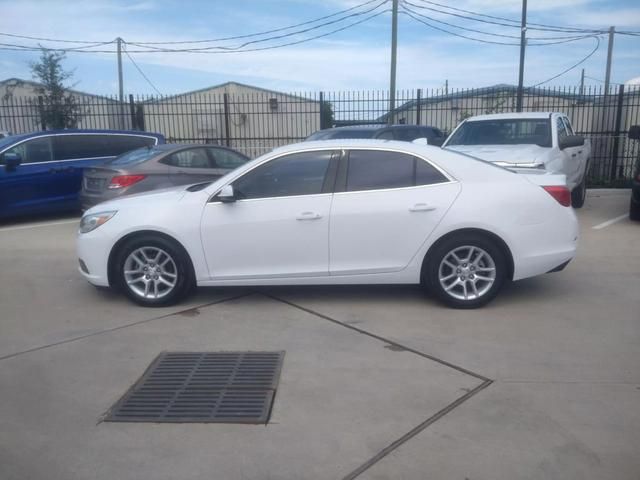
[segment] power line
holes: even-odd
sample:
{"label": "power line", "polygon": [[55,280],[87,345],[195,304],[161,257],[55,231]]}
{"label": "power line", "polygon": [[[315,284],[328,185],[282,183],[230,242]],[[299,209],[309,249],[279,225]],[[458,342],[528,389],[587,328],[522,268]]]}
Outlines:
{"label": "power line", "polygon": [[[410,9],[404,5],[402,5],[403,13],[413,19],[433,29],[461,38],[477,42],[488,44],[508,46],[519,46],[521,43],[496,41],[477,38],[461,34],[442,28],[425,21],[417,17],[431,18],[420,14]],[[528,43],[528,46],[545,46],[554,45],[572,42],[592,37],[592,35],[582,35],[584,36],[571,37],[564,40],[550,42]],[[437,20],[433,19],[432,20],[437,22]]]}
{"label": "power line", "polygon": [[[495,20],[499,20],[503,22],[509,22],[512,24],[507,24],[474,18],[428,7],[421,7],[448,15],[456,16],[470,20],[515,28],[520,28],[520,23],[518,20],[509,18],[489,15],[450,6],[428,0],[416,0],[424,3],[441,7],[451,10],[464,13],[478,17],[489,18]],[[574,27],[567,27],[528,22],[527,28],[532,30],[551,31],[555,31],[567,33],[605,33],[604,29],[585,29]]]}
{"label": "power line", "polygon": [[146,81],[158,94],[158,95],[162,96],[162,94],[159,90],[151,81],[133,59],[125,47],[123,50],[126,55],[131,62],[138,71],[140,74]]}
{"label": "power line", "polygon": [[529,89],[534,88],[549,82],[565,74],[587,61],[590,57],[594,55],[599,48],[601,42],[599,36],[593,36],[597,43],[594,49],[586,56],[581,60],[570,67],[564,70],[558,74],[548,79],[526,88]]}
{"label": "power line", "polygon": [[[419,17],[455,28],[480,34],[505,38],[516,39],[520,39],[520,36],[501,34],[483,31],[449,23],[417,12],[406,7],[407,4],[421,8],[420,6],[412,4],[411,2],[405,1],[403,7],[407,11]],[[528,39],[539,40],[556,40],[561,39],[560,41],[533,43],[528,43],[529,46],[537,46],[552,45],[571,42],[591,37],[588,35],[582,35],[580,36],[546,37],[528,37]],[[515,45],[515,43],[500,43],[507,45]],[[447,33],[453,33],[448,31],[444,30]],[[468,38],[473,40],[477,40],[479,39]]]}
{"label": "power line", "polygon": [[[147,42],[142,42],[138,41],[129,43],[140,45],[160,45],[183,44],[209,43],[248,38],[256,36],[260,36],[292,29],[318,22],[330,18],[347,13],[360,8],[381,1],[379,0],[369,0],[347,9],[336,12],[332,14],[320,17],[315,19],[292,25],[271,30],[249,34],[211,39],[207,39],[184,41],[169,41]],[[389,2],[391,0],[383,0],[382,4]],[[342,19],[350,18],[353,15],[348,15]]]}
{"label": "power line", "polygon": [[262,39],[248,41],[236,46],[211,46],[194,48],[174,49],[153,47],[148,44],[136,42],[128,42],[129,44],[144,48],[148,48],[154,50],[166,52],[173,51],[187,51],[194,52],[201,51],[203,52],[215,50],[236,51],[253,51],[245,48],[250,45],[286,38],[316,30],[321,28],[341,22],[349,18],[365,15],[374,11],[389,1],[385,0],[381,2],[377,0],[378,4],[372,8],[361,12],[351,14],[341,18],[323,23],[312,27]]}

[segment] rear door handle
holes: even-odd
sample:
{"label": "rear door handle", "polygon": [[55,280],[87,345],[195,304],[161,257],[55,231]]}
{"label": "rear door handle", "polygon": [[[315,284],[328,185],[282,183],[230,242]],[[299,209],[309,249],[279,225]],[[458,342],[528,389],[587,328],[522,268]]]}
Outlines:
{"label": "rear door handle", "polygon": [[425,203],[418,203],[408,209],[411,212],[421,212],[432,211],[436,209],[436,207]]}
{"label": "rear door handle", "polygon": [[316,220],[321,218],[323,217],[319,214],[314,212],[303,212],[297,216],[296,219],[301,221],[308,220]]}

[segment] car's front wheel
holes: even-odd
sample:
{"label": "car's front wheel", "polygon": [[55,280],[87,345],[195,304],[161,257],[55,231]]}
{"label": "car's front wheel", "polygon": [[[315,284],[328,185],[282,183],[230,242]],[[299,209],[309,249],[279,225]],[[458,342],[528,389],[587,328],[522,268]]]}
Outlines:
{"label": "car's front wheel", "polygon": [[164,306],[174,304],[183,299],[190,290],[192,285],[192,271],[190,263],[183,250],[177,244],[163,237],[156,237],[152,235],[136,237],[125,243],[119,251],[116,262],[116,268],[118,284],[122,291],[133,301],[143,306]]}
{"label": "car's front wheel", "polygon": [[450,238],[439,244],[429,255],[427,266],[426,279],[428,288],[444,303],[455,308],[475,308],[485,305],[495,297],[502,287],[507,276],[507,262],[504,253],[495,243],[482,235],[470,233]]}

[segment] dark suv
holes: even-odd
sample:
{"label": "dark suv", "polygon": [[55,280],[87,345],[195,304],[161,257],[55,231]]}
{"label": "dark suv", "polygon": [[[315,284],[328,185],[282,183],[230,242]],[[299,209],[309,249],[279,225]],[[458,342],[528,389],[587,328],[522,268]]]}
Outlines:
{"label": "dark suv", "polygon": [[370,125],[348,126],[325,129],[317,131],[308,137],[306,141],[337,139],[359,139],[370,138],[391,140],[408,141],[410,142],[419,138],[426,138],[429,145],[441,146],[446,137],[442,131],[434,127],[429,126],[409,125]]}
{"label": "dark suv", "polygon": [[0,217],[79,209],[79,193],[83,176],[83,169],[113,158],[127,151],[142,147],[166,143],[164,137],[159,134],[135,131],[91,130],[61,130],[59,131],[46,131],[5,137],[0,140]]}

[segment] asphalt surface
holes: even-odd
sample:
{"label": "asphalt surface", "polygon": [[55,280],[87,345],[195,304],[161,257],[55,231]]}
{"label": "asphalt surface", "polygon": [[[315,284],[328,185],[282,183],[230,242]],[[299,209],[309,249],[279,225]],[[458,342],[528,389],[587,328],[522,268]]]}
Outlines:
{"label": "asphalt surface", "polygon": [[[579,213],[581,236],[578,256],[564,271],[510,284],[494,302],[481,310],[461,311],[444,308],[417,287],[303,287],[202,289],[184,305],[161,309],[144,309],[107,290],[93,289],[76,271],[74,240],[77,221],[73,216],[24,220],[0,224],[0,479],[341,479],[594,479],[639,480],[640,469],[640,224],[627,220],[629,190],[593,190]],[[103,414],[119,399],[161,351],[283,350],[287,353],[268,425],[103,423]]]}

